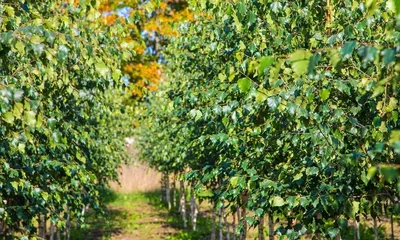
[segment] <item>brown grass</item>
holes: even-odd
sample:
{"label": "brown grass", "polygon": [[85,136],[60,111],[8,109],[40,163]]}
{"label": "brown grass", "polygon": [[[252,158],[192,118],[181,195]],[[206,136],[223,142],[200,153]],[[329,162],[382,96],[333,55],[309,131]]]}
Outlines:
{"label": "brown grass", "polygon": [[120,193],[143,192],[149,192],[160,189],[161,185],[160,183],[161,179],[161,173],[151,168],[145,163],[138,160],[137,156],[137,152],[134,148],[134,145],[126,147],[129,154],[131,164],[125,164],[118,170],[119,174],[119,182],[114,182],[110,183],[111,189],[115,191]]}

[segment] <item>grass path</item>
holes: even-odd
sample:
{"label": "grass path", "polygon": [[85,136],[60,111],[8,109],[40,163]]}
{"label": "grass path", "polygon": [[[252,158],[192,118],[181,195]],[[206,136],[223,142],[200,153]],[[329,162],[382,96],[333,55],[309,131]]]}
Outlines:
{"label": "grass path", "polygon": [[172,236],[179,236],[183,232],[179,229],[180,224],[173,215],[169,214],[159,199],[159,193],[155,192],[151,193],[142,193],[120,194],[110,193],[108,197],[107,210],[104,216],[93,213],[89,213],[87,219],[88,223],[85,230],[80,230],[76,229],[72,232],[71,239],[82,239],[95,240],[99,239],[132,240],[147,240],[169,239],[176,239]]}

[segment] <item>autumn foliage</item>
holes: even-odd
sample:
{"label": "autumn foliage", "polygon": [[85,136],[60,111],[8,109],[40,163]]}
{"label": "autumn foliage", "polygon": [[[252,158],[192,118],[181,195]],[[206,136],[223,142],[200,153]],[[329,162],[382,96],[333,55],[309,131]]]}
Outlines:
{"label": "autumn foliage", "polygon": [[142,98],[149,92],[157,90],[162,78],[162,71],[160,63],[161,57],[160,52],[167,43],[169,38],[179,35],[176,29],[177,24],[183,21],[193,21],[193,14],[188,10],[186,1],[178,0],[168,0],[160,1],[152,0],[148,2],[133,0],[115,1],[110,0],[102,2],[100,8],[103,13],[101,21],[107,25],[114,25],[119,21],[125,24],[126,29],[130,32],[130,39],[125,39],[124,44],[130,44],[134,50],[134,60],[128,61],[122,71],[130,78],[128,87],[133,98]]}

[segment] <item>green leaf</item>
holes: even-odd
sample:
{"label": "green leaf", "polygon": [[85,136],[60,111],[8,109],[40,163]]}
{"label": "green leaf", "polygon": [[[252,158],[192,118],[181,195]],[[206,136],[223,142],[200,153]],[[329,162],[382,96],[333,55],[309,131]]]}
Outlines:
{"label": "green leaf", "polygon": [[374,13],[377,8],[377,0],[366,0],[366,5],[368,14],[370,14],[370,15]]}
{"label": "green leaf", "polygon": [[55,118],[49,118],[47,121],[47,125],[49,129],[54,130],[56,126],[57,121],[56,120]]}
{"label": "green leaf", "polygon": [[306,169],[306,174],[309,175],[317,175],[319,173],[319,169],[316,167],[311,167]]}
{"label": "green leaf", "polygon": [[258,208],[257,210],[256,208],[255,214],[256,216],[261,217],[263,215],[264,211],[262,208]]}
{"label": "green leaf", "polygon": [[104,62],[97,62],[95,65],[97,72],[100,73],[101,76],[106,77],[107,77],[107,75],[110,71],[110,70]]}
{"label": "green leaf", "polygon": [[334,238],[340,233],[340,229],[336,228],[329,228],[328,230],[328,234],[332,240]]}
{"label": "green leaf", "polygon": [[272,97],[269,97],[267,100],[267,105],[273,110],[274,110],[279,106],[280,102],[280,98],[276,96]]}
{"label": "green leaf", "polygon": [[360,202],[356,201],[353,201],[352,203],[351,216],[353,217],[357,216],[356,215],[359,211]]}
{"label": "green leaf", "polygon": [[268,97],[267,93],[266,93],[265,89],[261,88],[259,88],[258,90],[257,88],[256,97],[256,101],[257,103],[261,103],[265,101]]}
{"label": "green leaf", "polygon": [[310,59],[308,66],[308,72],[309,74],[313,74],[315,73],[314,69],[316,65],[317,65],[321,58],[321,54],[319,53],[314,53]]}
{"label": "green leaf", "polygon": [[382,166],[380,170],[385,180],[389,182],[394,182],[400,175],[400,171],[396,168],[392,166]]}
{"label": "green leaf", "polygon": [[295,181],[296,181],[302,178],[303,177],[303,173],[299,173],[295,175],[293,179]]}
{"label": "green leaf", "polygon": [[24,115],[25,121],[26,124],[31,127],[34,127],[36,123],[36,116],[35,112],[31,111],[26,111]]}
{"label": "green leaf", "polygon": [[205,198],[209,197],[213,197],[214,195],[212,191],[208,189],[204,189],[206,190],[200,190],[202,191],[198,192],[197,196]]}
{"label": "green leaf", "polygon": [[388,65],[395,62],[395,50],[391,48],[392,49],[386,49],[382,51],[383,58],[383,62],[387,65]]}
{"label": "green leaf", "polygon": [[332,67],[336,67],[340,61],[340,59],[339,52],[336,50],[332,50],[330,53],[330,63],[334,66]]}
{"label": "green leaf", "polygon": [[265,56],[260,59],[259,72],[260,74],[264,73],[264,70],[269,67],[274,63],[274,58],[270,56]]}
{"label": "green leaf", "polygon": [[286,204],[284,200],[279,196],[274,196],[272,199],[272,206],[276,207],[280,207],[285,205]]}
{"label": "green leaf", "polygon": [[355,41],[350,41],[345,44],[341,50],[341,56],[343,59],[347,59],[351,57],[354,49],[355,49],[357,42]]}
{"label": "green leaf", "polygon": [[14,189],[14,190],[18,190],[18,182],[14,181],[12,181],[11,184]]}
{"label": "green leaf", "polygon": [[13,124],[15,117],[14,119],[14,114],[12,112],[8,112],[4,114],[3,117],[4,121],[10,124]]}
{"label": "green leaf", "polygon": [[14,114],[15,118],[20,119],[23,112],[23,104],[19,102],[15,103],[13,111],[13,116]]}
{"label": "green leaf", "polygon": [[15,15],[15,11],[13,7],[8,5],[5,5],[4,8],[5,11],[9,17],[13,17]]}
{"label": "green leaf", "polygon": [[250,79],[248,78],[242,78],[240,79],[239,79],[237,83],[241,92],[246,93],[249,91],[252,83]]}
{"label": "green leaf", "polygon": [[24,54],[25,52],[25,46],[21,41],[17,41],[16,45],[15,43],[15,48],[20,54]]}
{"label": "green leaf", "polygon": [[289,60],[291,61],[293,72],[294,70],[295,74],[299,76],[307,72],[308,67],[310,60],[311,55],[312,57],[312,53],[306,50],[297,50],[297,51],[293,53],[290,55]]}
{"label": "green leaf", "polygon": [[320,93],[320,96],[322,101],[326,101],[329,97],[330,95],[330,91],[327,89],[322,89]]}
{"label": "green leaf", "polygon": [[238,183],[239,177],[232,177],[230,178],[230,182],[232,186],[232,187],[236,187]]}
{"label": "green leaf", "polygon": [[392,3],[394,7],[395,12],[398,16],[400,13],[400,0],[392,0]]}

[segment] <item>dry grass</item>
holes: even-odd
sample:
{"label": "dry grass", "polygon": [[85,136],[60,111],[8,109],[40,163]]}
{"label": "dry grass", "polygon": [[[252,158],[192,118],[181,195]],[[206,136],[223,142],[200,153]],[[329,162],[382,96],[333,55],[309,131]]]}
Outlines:
{"label": "dry grass", "polygon": [[127,146],[127,150],[131,159],[130,160],[131,164],[125,164],[118,170],[119,174],[119,183],[113,181],[110,185],[111,189],[115,191],[120,193],[143,192],[151,192],[160,189],[161,185],[160,183],[161,179],[161,173],[151,168],[146,164],[138,160],[137,156],[137,152],[134,147],[134,145]]}
{"label": "dry grass", "polygon": [[143,163],[135,161],[133,165],[124,165],[119,171],[119,180],[120,184],[114,182],[110,184],[111,189],[115,191],[120,193],[143,192],[149,192],[160,189],[160,185],[161,175],[160,173],[152,169]]}

